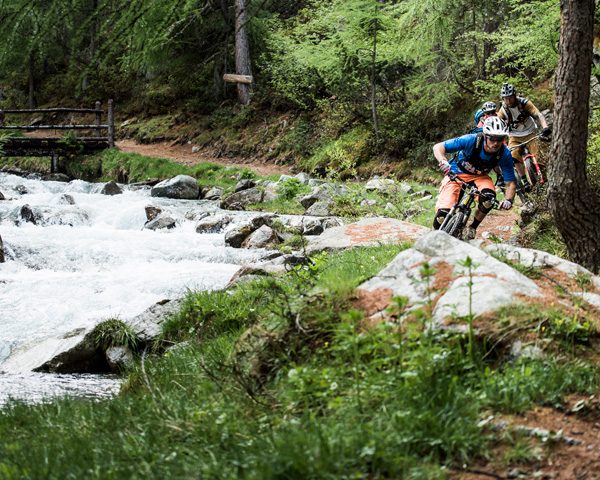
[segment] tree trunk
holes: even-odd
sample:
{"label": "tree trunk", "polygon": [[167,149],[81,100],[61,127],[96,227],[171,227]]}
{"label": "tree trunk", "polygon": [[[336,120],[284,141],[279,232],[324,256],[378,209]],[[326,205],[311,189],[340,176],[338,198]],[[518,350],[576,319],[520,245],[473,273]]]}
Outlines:
{"label": "tree trunk", "polygon": [[31,53],[29,58],[29,62],[28,91],[29,89],[28,96],[28,100],[29,108],[36,108],[37,104],[35,96],[35,59],[33,53]]}
{"label": "tree trunk", "polygon": [[556,96],[554,134],[549,172],[549,205],[556,224],[566,244],[568,252],[572,260],[596,272],[600,269],[600,198],[590,187],[586,173],[586,158],[588,126],[594,9],[594,0],[561,0],[561,32],[559,49],[560,55],[555,84]]}
{"label": "tree trunk", "polygon": [[[235,50],[236,72],[239,75],[252,75],[251,68],[249,45],[246,28],[247,16],[245,0],[235,0]],[[250,101],[250,85],[246,84],[238,83],[237,86],[239,104],[247,105]]]}
{"label": "tree trunk", "polygon": [[[377,41],[378,23],[375,23],[373,31],[373,42],[371,70],[370,80],[371,86],[371,105],[373,128],[374,133],[377,141],[379,141],[379,121],[377,109],[376,98],[376,69],[377,47]],[[375,13],[377,14],[377,8]]]}

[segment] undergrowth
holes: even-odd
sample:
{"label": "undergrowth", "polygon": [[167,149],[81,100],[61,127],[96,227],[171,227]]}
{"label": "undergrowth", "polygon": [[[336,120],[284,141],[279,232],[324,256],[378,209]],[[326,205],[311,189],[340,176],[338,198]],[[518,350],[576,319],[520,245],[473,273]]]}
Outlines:
{"label": "undergrowth", "polygon": [[[548,358],[490,359],[485,343],[473,345],[464,334],[429,330],[427,318],[414,324],[404,316],[407,304],[398,296],[390,321],[367,327],[361,311],[354,309],[355,287],[376,273],[406,246],[384,246],[316,257],[280,279],[266,278],[244,283],[226,292],[189,293],[181,312],[166,323],[156,353],[176,342],[177,346],[140,359],[119,396],[108,401],[62,400],[34,407],[12,402],[0,414],[0,478],[182,478],[313,479],[400,478],[424,479],[447,478],[449,470],[487,452],[500,435],[480,422],[492,412],[524,412],[535,404],[558,406],[566,394],[597,391],[599,369],[564,353]],[[510,326],[515,308],[500,313],[499,322]],[[536,319],[548,313],[530,311],[531,330],[535,331]],[[519,462],[526,454],[513,451],[507,462]],[[431,305],[421,307],[426,317]]]}

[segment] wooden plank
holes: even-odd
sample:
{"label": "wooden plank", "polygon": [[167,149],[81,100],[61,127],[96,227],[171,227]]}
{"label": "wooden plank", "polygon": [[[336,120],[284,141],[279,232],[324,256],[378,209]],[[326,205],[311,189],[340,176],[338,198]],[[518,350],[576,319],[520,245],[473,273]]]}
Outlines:
{"label": "wooden plank", "polygon": [[231,83],[236,83],[249,84],[253,83],[253,76],[247,75],[228,74],[224,74],[222,79],[226,82]]}
{"label": "wooden plank", "polygon": [[[96,101],[95,106],[96,111],[95,116],[95,121],[96,127],[100,127],[101,123],[101,113],[97,113],[99,112],[101,106],[101,102],[100,101]],[[100,136],[100,133],[99,128],[94,132],[95,136]]]}
{"label": "wooden plank", "polygon": [[75,125],[39,125],[35,126],[29,125],[24,125],[20,126],[10,125],[0,126],[0,130],[57,130],[88,129],[109,129],[109,124],[95,125],[89,125],[77,124]]}
{"label": "wooden plank", "polygon": [[115,143],[115,134],[114,117],[113,100],[109,98],[108,103],[108,116],[107,121],[108,125],[108,129],[109,147],[114,149]]}
{"label": "wooden plank", "polygon": [[105,112],[100,109],[92,109],[74,108],[59,107],[55,108],[35,109],[8,109],[0,110],[1,112],[15,114],[24,113],[51,113],[56,112],[79,113],[99,113],[101,114]]}

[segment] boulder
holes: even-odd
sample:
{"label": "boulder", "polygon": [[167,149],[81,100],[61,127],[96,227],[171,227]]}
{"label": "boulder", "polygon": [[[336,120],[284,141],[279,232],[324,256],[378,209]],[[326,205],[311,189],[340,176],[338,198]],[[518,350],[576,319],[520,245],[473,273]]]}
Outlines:
{"label": "boulder", "polygon": [[[28,370],[59,373],[93,373],[110,371],[108,349],[106,352],[94,342],[91,333],[93,329],[80,328],[67,333],[57,338],[49,338],[32,346],[28,346],[11,353],[8,359],[3,362],[2,367],[6,372],[20,372]],[[165,320],[179,311],[183,303],[182,299],[160,301],[137,316],[125,321],[134,331],[142,347],[160,335],[162,330],[162,324]],[[121,358],[120,354],[116,356],[117,352],[111,352],[110,357]]]}
{"label": "boulder", "polygon": [[160,182],[151,189],[151,197],[163,197],[177,199],[199,199],[200,190],[199,186],[195,178],[187,175],[177,175],[179,176]]}
{"label": "boulder", "polygon": [[244,265],[232,278],[226,288],[230,288],[233,284],[238,284],[240,279],[249,276],[256,278],[262,276],[286,274],[290,269],[297,265],[304,264],[308,262],[307,258],[301,255],[293,254],[287,254],[283,255],[276,253],[271,256],[266,257],[260,261],[253,263]]}
{"label": "boulder", "polygon": [[326,230],[330,228],[338,227],[344,225],[344,222],[338,217],[330,217],[326,218],[321,221],[321,225],[323,226],[324,230]]}
{"label": "boulder", "polygon": [[[568,275],[573,276],[580,274],[589,276],[594,279],[593,273],[582,266],[546,252],[533,249],[524,248],[506,244],[492,244],[485,247],[486,251],[494,255],[499,256],[518,263],[527,267],[555,268],[560,271]],[[600,289],[600,280],[596,280],[596,286]]]}
{"label": "boulder", "polygon": [[210,216],[210,213],[206,211],[195,210],[191,210],[186,212],[184,216],[186,220],[194,221],[198,221],[203,219],[206,217]]}
{"label": "boulder", "polygon": [[331,215],[331,209],[333,206],[333,201],[329,200],[319,201],[313,204],[306,210],[305,214],[312,216],[327,216]]}
{"label": "boulder", "polygon": [[[395,296],[406,296],[413,309],[433,300],[435,294],[442,292],[433,309],[433,326],[441,327],[446,319],[465,317],[469,314],[469,304],[471,303],[471,313],[476,316],[492,312],[501,307],[516,303],[526,297],[537,298],[543,296],[537,285],[519,272],[476,247],[452,237],[441,231],[430,231],[416,241],[414,247],[403,251],[376,276],[361,285],[358,292],[362,296],[385,296],[388,301]],[[427,262],[434,270],[433,278],[426,279],[423,274],[422,267]],[[469,289],[469,269],[465,264],[467,257],[472,261],[471,272],[473,283]],[[436,285],[437,293],[427,292],[428,285]],[[387,302],[382,302],[381,307],[385,308]]]}
{"label": "boulder", "polygon": [[15,191],[16,192],[21,195],[24,195],[29,193],[29,190],[23,185],[18,185],[14,187],[13,187]]}
{"label": "boulder", "polygon": [[68,175],[61,173],[51,173],[43,176],[41,178],[42,181],[66,182],[67,183],[71,181],[71,179]]}
{"label": "boulder", "polygon": [[20,216],[23,221],[35,224],[37,223],[36,215],[34,213],[30,205],[26,204],[21,207],[20,212]]}
{"label": "boulder", "polygon": [[400,182],[400,183],[398,186],[399,190],[403,193],[406,194],[410,194],[414,193],[414,189],[408,183],[404,182]]}
{"label": "boulder", "polygon": [[295,177],[292,176],[283,174],[284,175],[281,175],[277,182],[277,183],[281,183],[291,179]]}
{"label": "boulder", "polygon": [[239,181],[238,181],[234,188],[234,192],[237,192],[245,190],[252,188],[256,186],[256,182],[254,180],[248,179],[243,179]]}
{"label": "boulder", "polygon": [[75,205],[75,201],[71,194],[62,194],[60,198],[59,199],[58,203],[62,205]]}
{"label": "boulder", "polygon": [[264,195],[264,191],[256,187],[234,193],[221,200],[220,208],[232,210],[244,210],[249,205],[256,204],[262,202]]}
{"label": "boulder", "polygon": [[0,235],[0,263],[4,263],[5,261],[4,250],[2,238]]}
{"label": "boulder", "polygon": [[303,229],[302,234],[309,236],[320,235],[324,230],[323,222],[317,219],[308,219],[303,224]]}
{"label": "boulder", "polygon": [[255,229],[251,223],[247,223],[237,227],[227,232],[226,232],[224,240],[226,245],[235,248],[241,248],[244,241]]}
{"label": "boulder", "polygon": [[323,184],[313,188],[312,192],[304,197],[300,198],[299,202],[304,208],[308,208],[315,203],[322,201],[331,201],[333,197],[334,193],[333,188],[326,184]]}
{"label": "boulder", "polygon": [[416,239],[430,230],[425,227],[395,219],[380,217],[372,217],[347,225],[327,229],[317,237],[309,239],[307,250],[311,254],[326,250],[331,251],[363,246],[372,246],[384,243],[398,243]]}
{"label": "boulder", "polygon": [[203,194],[202,198],[206,200],[219,200],[221,197],[223,193],[223,188],[217,187],[212,187],[207,189],[205,193]]}
{"label": "boulder", "polygon": [[390,179],[383,179],[376,177],[374,177],[366,183],[365,188],[366,191],[371,191],[388,192],[392,188],[393,188],[395,184],[394,180]]}
{"label": "boulder", "polygon": [[133,330],[140,342],[144,343],[148,343],[161,334],[163,322],[180,311],[183,304],[183,299],[170,300],[166,299],[161,301],[150,307],[139,315],[130,319],[125,321]]}
{"label": "boulder", "polygon": [[270,213],[263,213],[254,217],[249,221],[254,231],[255,230],[265,225],[271,226],[272,222],[278,217],[274,214]]}
{"label": "boulder", "polygon": [[360,202],[360,206],[363,207],[371,207],[376,205],[377,203],[377,201],[373,199],[364,199]]}
{"label": "boulder", "polygon": [[309,187],[314,187],[325,184],[326,183],[325,180],[311,178],[307,183]]}
{"label": "boulder", "polygon": [[277,234],[273,229],[266,225],[264,225],[259,228],[250,234],[242,243],[242,247],[247,248],[264,248],[275,243],[279,242]]}
{"label": "boulder", "polygon": [[197,153],[201,150],[199,146],[192,146],[191,152],[193,153]]}
{"label": "boulder", "polygon": [[211,215],[200,220],[200,221],[196,226],[196,232],[201,234],[216,233],[221,233],[226,226],[233,220],[230,216],[222,215]]}
{"label": "boulder", "polygon": [[166,229],[170,229],[175,228],[176,224],[176,220],[169,216],[165,215],[161,215],[145,223],[144,229],[155,230]]}
{"label": "boulder", "polygon": [[123,191],[119,185],[115,182],[114,181],[110,181],[103,187],[100,193],[104,195],[111,195],[109,196],[121,194],[123,193]]}
{"label": "boulder", "polygon": [[295,178],[299,180],[302,184],[308,184],[310,180],[311,180],[309,175],[308,174],[304,172],[301,172],[296,175],[295,174]]}
{"label": "boulder", "polygon": [[3,193],[1,191],[0,193],[0,201],[4,200],[6,199]]}
{"label": "boulder", "polygon": [[117,373],[132,367],[134,363],[134,359],[132,351],[128,347],[124,346],[116,346],[114,347],[109,347],[105,353],[107,362],[109,367],[113,372]]}
{"label": "boulder", "polygon": [[41,206],[32,207],[25,203],[18,212],[15,219],[15,223],[19,224],[23,222],[29,222],[38,225],[46,226],[49,225],[62,225],[75,226],[86,225],[90,224],[88,212],[75,205]]}
{"label": "boulder", "polygon": [[147,220],[148,221],[154,220],[157,217],[163,212],[162,208],[155,206],[151,205],[147,205],[146,207],[145,205],[145,212]]}

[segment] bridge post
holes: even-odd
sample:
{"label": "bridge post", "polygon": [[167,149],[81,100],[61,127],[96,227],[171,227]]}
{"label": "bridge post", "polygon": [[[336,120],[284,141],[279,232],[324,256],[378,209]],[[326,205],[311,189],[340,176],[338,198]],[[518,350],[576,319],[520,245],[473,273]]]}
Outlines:
{"label": "bridge post", "polygon": [[[95,115],[95,123],[98,128],[100,126],[101,122],[101,113],[97,110],[100,110],[101,106],[101,102],[96,100],[95,104],[95,108],[97,111]],[[97,137],[101,136],[101,133],[99,128],[97,130],[96,128],[94,135]]]}
{"label": "bridge post", "polygon": [[58,173],[58,154],[55,152],[53,152],[51,158],[51,173]]}
{"label": "bridge post", "polygon": [[108,139],[109,147],[114,149],[115,143],[115,136],[114,121],[113,100],[109,98],[108,103]]}

